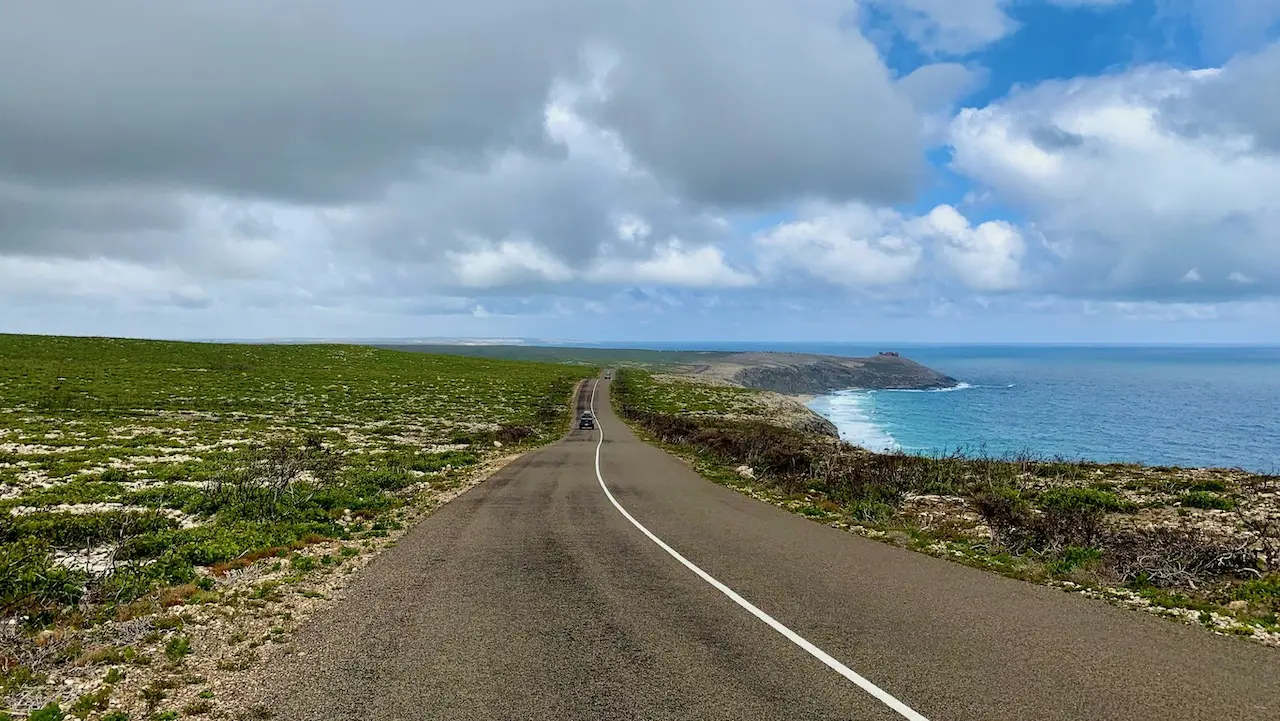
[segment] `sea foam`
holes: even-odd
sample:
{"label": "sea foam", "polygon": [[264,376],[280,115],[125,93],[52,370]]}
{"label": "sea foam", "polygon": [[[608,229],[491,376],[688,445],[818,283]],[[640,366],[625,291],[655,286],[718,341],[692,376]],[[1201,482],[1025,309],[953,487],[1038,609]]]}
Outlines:
{"label": "sea foam", "polygon": [[832,422],[838,428],[841,438],[853,444],[875,451],[893,451],[899,449],[899,444],[889,431],[877,422],[874,400],[870,391],[841,391],[816,398],[809,403],[809,407]]}
{"label": "sea foam", "polygon": [[971,389],[979,387],[970,384],[966,382],[959,382],[956,386],[944,388],[920,389],[883,389],[876,391],[868,391],[871,392],[884,392],[907,393],[939,393],[952,392]]}

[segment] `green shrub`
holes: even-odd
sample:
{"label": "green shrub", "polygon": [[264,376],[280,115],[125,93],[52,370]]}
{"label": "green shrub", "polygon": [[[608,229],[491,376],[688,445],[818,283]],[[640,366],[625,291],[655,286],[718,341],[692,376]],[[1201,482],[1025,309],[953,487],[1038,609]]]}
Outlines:
{"label": "green shrub", "polygon": [[1233,598],[1259,604],[1272,605],[1280,608],[1280,573],[1266,577],[1249,581],[1237,586],[1232,593]]}
{"label": "green shrub", "polygon": [[0,544],[0,610],[6,616],[22,611],[34,614],[44,614],[78,603],[83,596],[86,578],[82,571],[69,569],[53,562],[48,545],[36,539],[23,539],[13,543]]}
{"label": "green shrub", "polygon": [[991,486],[974,493],[973,500],[979,511],[992,529],[998,533],[1027,525],[1031,515],[1031,506],[1016,488],[1009,486]]}
{"label": "green shrub", "polygon": [[1101,560],[1103,553],[1101,549],[1088,547],[1066,546],[1057,554],[1057,558],[1050,564],[1050,571],[1059,575],[1065,575],[1081,568],[1088,568],[1095,565]]}
{"label": "green shrub", "polygon": [[1191,492],[1226,492],[1228,488],[1225,482],[1217,479],[1198,480],[1186,489]]}
{"label": "green shrub", "polygon": [[220,522],[192,528],[169,531],[131,539],[120,549],[119,558],[131,560],[156,559],[155,563],[168,562],[181,566],[208,566],[236,558],[246,553],[266,548],[286,546],[315,534],[324,535],[336,528],[327,520],[322,523]]}
{"label": "green shrub", "polygon": [[451,450],[437,453],[408,455],[392,458],[391,466],[424,472],[433,472],[442,470],[448,467],[458,468],[472,465],[478,462],[477,456],[470,451]]}
{"label": "green shrub", "polygon": [[28,721],[64,721],[66,714],[57,703],[51,702],[43,708],[32,712],[28,717]]}
{"label": "green shrub", "polygon": [[355,483],[359,486],[368,486],[383,491],[397,491],[419,482],[419,479],[409,472],[406,468],[396,467],[366,471],[360,474]]}
{"label": "green shrub", "polygon": [[869,523],[882,523],[892,518],[897,512],[895,507],[883,502],[872,500],[858,500],[846,506],[845,512],[852,520]]}
{"label": "green shrub", "polygon": [[168,483],[138,490],[130,494],[127,498],[128,503],[149,508],[165,508],[196,512],[203,497],[202,489],[192,486],[174,483]]}
{"label": "green shrub", "polygon": [[44,541],[56,548],[80,548],[105,542],[178,527],[177,521],[162,514],[150,512],[140,513],[119,510],[84,514],[63,512],[41,511],[15,516],[0,517],[0,541],[14,541],[20,539],[35,539]]}
{"label": "green shrub", "polygon": [[108,705],[112,691],[111,687],[103,687],[95,692],[84,694],[79,697],[71,707],[71,713],[80,718],[86,718],[91,712],[105,710]]}
{"label": "green shrub", "polygon": [[1192,491],[1179,496],[1178,501],[1182,506],[1202,509],[1225,510],[1230,510],[1236,506],[1233,499],[1207,491]]}
{"label": "green shrub", "polygon": [[117,567],[114,572],[93,582],[89,587],[89,595],[96,601],[115,604],[131,602],[155,590],[166,587],[188,583],[196,576],[191,563],[179,558],[170,556],[161,558],[149,563],[127,563]]}
{"label": "green shrub", "polygon": [[175,635],[168,640],[165,649],[165,654],[170,660],[175,662],[180,660],[191,652],[190,638],[184,635]]}
{"label": "green shrub", "polygon": [[1126,512],[1136,510],[1136,505],[1112,492],[1093,488],[1066,487],[1050,489],[1041,494],[1038,500],[1042,508],[1057,510],[1094,510],[1102,512]]}
{"label": "green shrub", "polygon": [[116,501],[123,495],[122,489],[116,483],[108,483],[77,480],[46,487],[30,488],[9,504],[33,507],[55,506],[63,504],[94,503]]}
{"label": "green shrub", "polygon": [[124,483],[130,480],[129,474],[119,468],[109,468],[99,473],[99,480],[104,483],[115,484]]}

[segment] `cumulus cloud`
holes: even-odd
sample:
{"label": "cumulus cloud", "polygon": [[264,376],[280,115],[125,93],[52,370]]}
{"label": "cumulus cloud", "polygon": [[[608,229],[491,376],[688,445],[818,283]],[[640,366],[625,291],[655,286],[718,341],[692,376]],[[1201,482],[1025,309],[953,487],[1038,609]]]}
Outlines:
{"label": "cumulus cloud", "polygon": [[480,0],[459,5],[380,0],[357,7],[337,0],[193,0],[179,4],[139,0],[83,8],[73,17],[42,5],[1,0],[0,63],[15,70],[0,77],[0,257],[31,264],[67,263],[68,272],[94,283],[86,268],[139,268],[135,283],[100,283],[101,290],[163,305],[167,294],[141,290],[156,284],[199,286],[214,303],[354,303],[367,307],[443,308],[434,298],[545,293],[557,285],[662,284],[688,288],[745,287],[756,281],[749,264],[728,261],[734,236],[723,215],[785,206],[802,199],[893,201],[909,199],[924,170],[918,109],[864,36],[841,23],[849,8],[843,0],[712,0],[708,3]]}
{"label": "cumulus cloud", "polygon": [[600,69],[579,83],[558,83],[544,112],[544,126],[554,154],[509,150],[480,168],[429,169],[424,178],[392,187],[384,203],[353,215],[339,230],[341,251],[371,264],[390,259],[401,272],[406,266],[416,268],[413,282],[458,283],[464,287],[526,291],[533,286],[575,281],[583,283],[667,283],[678,286],[743,286],[751,279],[728,266],[717,244],[729,241],[723,221],[713,212],[676,195],[650,171],[641,167],[614,131],[594,126],[580,115],[582,103],[598,99],[603,92]]}
{"label": "cumulus cloud", "polygon": [[[1225,298],[1280,290],[1280,248],[1275,241],[1275,229],[1280,226],[1280,198],[1271,189],[1280,186],[1280,158],[1259,148],[1255,137],[1237,128],[1200,122],[1183,102],[1220,83],[1231,83],[1231,68],[1219,73],[1148,67],[1112,76],[1045,83],[987,107],[962,110],[952,125],[953,167],[991,189],[999,198],[1031,217],[1051,253],[1054,271],[1046,276],[1044,291],[1078,295],[1134,296],[1173,300]],[[1244,285],[1229,279],[1244,267],[1257,282]]]}
{"label": "cumulus cloud", "polygon": [[[757,235],[755,239],[763,269],[774,277],[799,272],[830,284],[852,288],[883,288],[921,279],[944,283],[953,277],[972,290],[986,293],[1016,290],[1024,284],[1022,261],[1026,248],[1021,229],[1005,221],[987,221],[975,226],[953,206],[942,204],[923,216],[913,217],[893,210],[857,204],[837,206],[812,206],[796,221],[784,223]],[[927,278],[932,268],[941,271],[942,277]]]}
{"label": "cumulus cloud", "polygon": [[[176,3],[136,0],[79,8],[74,17],[39,4],[0,0],[0,108],[0,300],[31,318],[202,312],[204,318],[312,318],[318,326],[363,329],[382,313],[413,319],[569,318],[587,308],[663,313],[687,303],[739,313],[749,293],[769,294],[771,307],[803,306],[814,288],[848,290],[851,304],[873,296],[886,316],[965,305],[952,291],[1004,299],[1041,294],[1201,303],[1274,294],[1280,287],[1274,232],[1280,213],[1272,187],[1280,187],[1280,106],[1259,89],[1280,83],[1280,49],[1269,47],[1205,73],[1150,67],[1112,76],[1042,84],[984,107],[954,111],[988,76],[979,59],[963,57],[1017,30],[1012,0],[713,0],[691,3],[674,0],[476,0],[465,3],[203,0]],[[889,70],[855,13],[876,12],[937,60],[901,76]],[[975,182],[970,202],[936,196],[940,179],[926,174],[925,151],[944,142],[953,150],[952,170]],[[1106,0],[1049,0],[1062,7],[1104,9]],[[926,187],[930,204],[913,206]]]}
{"label": "cumulus cloud", "polygon": [[902,215],[893,210],[856,204],[833,207],[816,206],[808,208],[797,221],[781,224],[754,237],[762,268],[768,274],[776,278],[799,272],[833,285],[860,288],[890,286],[906,282],[916,274],[923,252],[919,242],[912,236]]}
{"label": "cumulus cloud", "polygon": [[815,197],[841,199],[853,196],[891,203],[909,198],[924,169],[911,105],[896,89],[873,44],[841,23],[849,5],[838,0],[806,0],[794,3],[758,0],[652,3],[617,3],[628,10],[617,18],[628,32],[611,31],[617,59],[609,74],[609,92],[591,109],[591,119],[614,129],[639,161],[670,180],[684,197],[719,206],[759,205]]}
{"label": "cumulus cloud", "polygon": [[649,257],[630,262],[604,257],[586,273],[586,277],[597,282],[627,283],[696,288],[730,288],[752,286],[756,279],[748,273],[731,267],[720,249],[712,246],[687,248],[676,238],[653,249],[653,254]]}
{"label": "cumulus cloud", "polygon": [[[915,122],[909,102],[896,91],[880,58],[860,35],[839,30],[842,2],[811,0],[796,6],[763,0],[681,3],[623,2],[486,0],[445,5],[383,0],[358,7],[332,0],[149,2],[129,0],[110,7],[85,7],[73,17],[37,3],[6,2],[0,36],[0,64],[19,70],[0,77],[0,178],[31,188],[168,189],[330,206],[375,201],[394,183],[421,179],[423,163],[454,169],[481,168],[503,152],[556,153],[545,134],[544,107],[556,82],[579,73],[582,49],[604,47],[614,58],[608,91],[595,98],[592,118],[614,129],[640,163],[693,198],[726,204],[782,201],[807,194],[905,199],[921,169],[913,134],[900,131]],[[181,211],[148,201],[140,204],[173,226]],[[105,212],[102,208],[78,208],[71,197],[63,217]],[[130,215],[121,198],[109,220],[127,224]],[[40,231],[27,224],[24,238]]]}
{"label": "cumulus cloud", "polygon": [[567,266],[544,249],[525,239],[503,241],[495,244],[478,241],[478,247],[465,251],[446,251],[445,255],[451,262],[453,274],[463,286],[485,288],[507,285],[514,285],[532,281],[557,282],[570,279],[574,274]]}
{"label": "cumulus cloud", "polygon": [[1025,250],[1025,244],[1020,230],[1006,221],[986,221],[973,228],[968,220],[950,205],[940,205],[916,223],[917,232],[939,239],[939,257],[968,287],[981,291],[1006,291],[1018,288],[1023,283],[1021,263]]}
{"label": "cumulus cloud", "polygon": [[1240,56],[1205,76],[1206,81],[1194,85],[1186,95],[1178,98],[1171,112],[1187,134],[1195,134],[1205,127],[1224,126],[1234,132],[1253,137],[1260,146],[1273,152],[1280,152],[1280,93],[1263,90],[1280,86],[1280,41],[1267,46],[1258,52]]}

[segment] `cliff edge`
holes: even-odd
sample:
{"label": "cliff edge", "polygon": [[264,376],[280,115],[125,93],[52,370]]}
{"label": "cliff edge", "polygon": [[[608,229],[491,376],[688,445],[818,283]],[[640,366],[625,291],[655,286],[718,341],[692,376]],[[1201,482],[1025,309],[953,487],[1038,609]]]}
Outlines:
{"label": "cliff edge", "polygon": [[955,379],[895,353],[889,352],[866,358],[848,358],[822,355],[768,352],[730,353],[692,371],[696,375],[709,375],[746,387],[792,395],[818,395],[844,389],[898,389],[925,390],[955,387],[960,383]]}

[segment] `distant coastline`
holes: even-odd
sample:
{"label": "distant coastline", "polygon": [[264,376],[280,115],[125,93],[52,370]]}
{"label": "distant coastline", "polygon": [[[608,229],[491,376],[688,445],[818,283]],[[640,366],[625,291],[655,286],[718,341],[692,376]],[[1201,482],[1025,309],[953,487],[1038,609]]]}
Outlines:
{"label": "distant coastline", "polygon": [[1045,457],[1193,468],[1239,468],[1272,475],[1280,471],[1280,418],[1273,409],[1280,407],[1280,349],[1271,347],[1044,347],[940,346],[910,350],[914,358],[965,381],[952,392],[923,393],[841,390],[809,399],[806,404],[835,424],[849,441],[878,450],[885,444],[910,453],[949,453],[959,449],[990,455],[1029,453]]}

